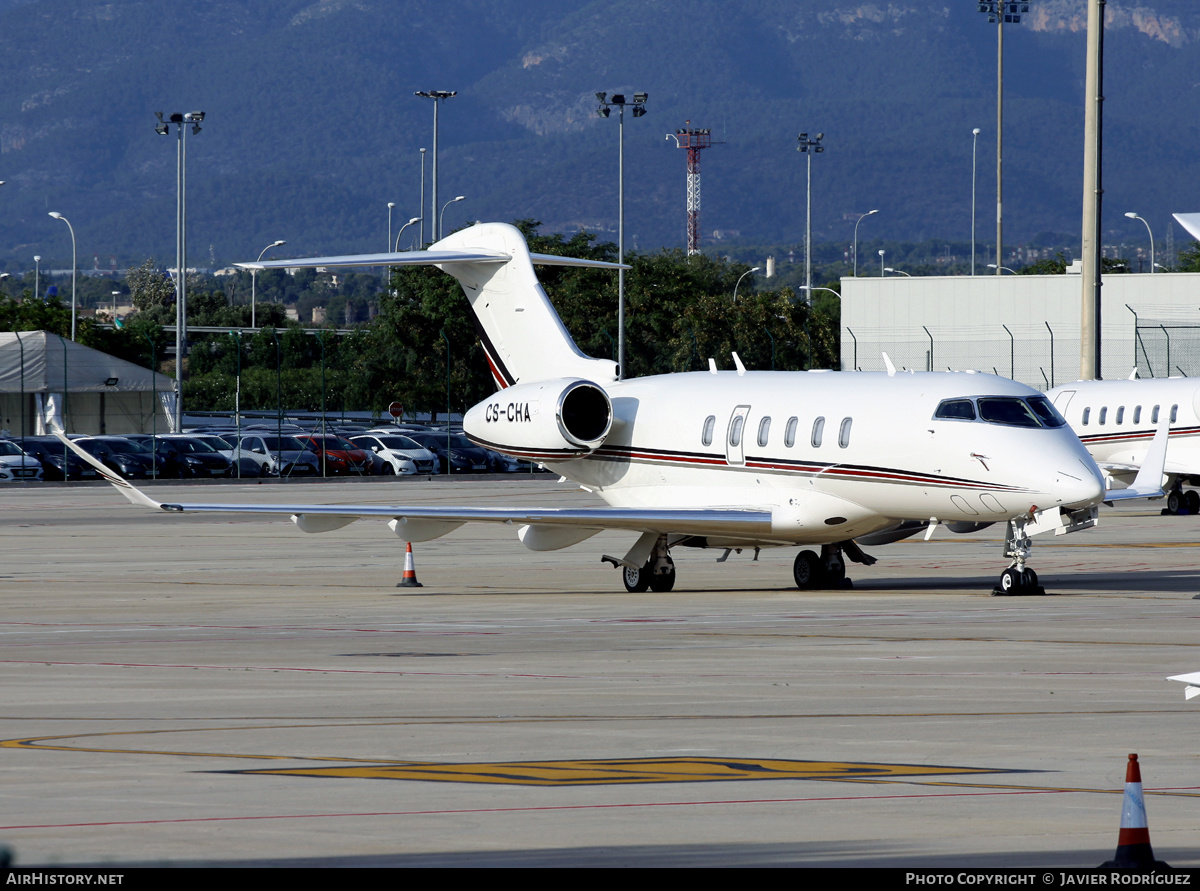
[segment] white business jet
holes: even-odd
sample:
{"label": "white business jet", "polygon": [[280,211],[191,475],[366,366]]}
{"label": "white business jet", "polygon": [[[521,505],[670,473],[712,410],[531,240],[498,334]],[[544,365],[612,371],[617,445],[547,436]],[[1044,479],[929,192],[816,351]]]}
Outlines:
{"label": "white business jet", "polygon": [[471,521],[516,525],[519,540],[531,550],[553,550],[577,544],[604,530],[628,530],[634,541],[623,557],[603,557],[621,570],[627,591],[671,591],[676,578],[671,550],[683,546],[737,550],[800,545],[793,576],[799,588],[841,587],[845,581],[845,560],[874,563],[859,546],[888,543],[940,525],[966,532],[997,522],[1007,523],[1006,568],[996,593],[1041,592],[1028,560],[1032,533],[1049,530],[1061,533],[1093,525],[1101,499],[1149,495],[1146,478],[1114,497],[1094,462],[1048,399],[1021,383],[980,373],[748,372],[734,353],[735,370],[695,372],[619,380],[615,363],[586,356],[577,348],[535,277],[534,263],[616,268],[614,264],[530,254],[521,232],[508,224],[488,223],[460,230],[423,251],[240,264],[247,268],[435,265],[461,282],[499,392],[465,414],[464,431],[474,441],[510,455],[537,461],[607,502],[593,509],[559,509],[351,505],[159,503],[108,471],[100,470],[132,502],[160,510],[287,514],[305,532],[330,532],[363,518],[385,519],[398,538],[412,543],[435,539]]}
{"label": "white business jet", "polygon": [[1167,491],[1167,514],[1200,514],[1200,492],[1182,489],[1183,483],[1200,484],[1200,378],[1170,378],[1136,379],[1136,370],[1129,379],[1082,381],[1057,387],[1046,394],[1065,417],[1112,484],[1125,485],[1142,469],[1160,421],[1169,425],[1169,447],[1164,466]]}

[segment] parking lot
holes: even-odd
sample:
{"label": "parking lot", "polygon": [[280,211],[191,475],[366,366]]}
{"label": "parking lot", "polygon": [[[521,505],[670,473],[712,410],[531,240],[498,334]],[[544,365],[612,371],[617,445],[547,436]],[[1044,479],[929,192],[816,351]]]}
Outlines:
{"label": "parking lot", "polygon": [[[1035,543],[1033,563],[1052,597],[989,597],[1001,561],[1000,531],[912,540],[874,549],[875,567],[855,567],[853,590],[802,593],[791,587],[792,549],[715,561],[718,552],[676,550],[679,584],[668,594],[629,595],[599,554],[624,552],[629,536],[609,533],[560,552],[529,553],[508,527],[467,527],[415,549],[420,589],[398,589],[404,548],[382,522],[359,522],[333,533],[306,536],[283,518],[159,514],[129,505],[105,485],[6,488],[0,508],[4,545],[0,723],[0,839],[19,865],[169,863],[332,865],[507,865],[1094,866],[1114,854],[1127,753],[1140,754],[1154,853],[1174,866],[1200,866],[1197,705],[1164,676],[1199,670],[1200,521],[1142,510],[1104,511],[1097,529]],[[545,475],[445,480],[393,478],[376,484],[278,482],[186,487],[186,500],[587,505],[589,496]],[[184,489],[158,483],[155,498],[183,498]]]}

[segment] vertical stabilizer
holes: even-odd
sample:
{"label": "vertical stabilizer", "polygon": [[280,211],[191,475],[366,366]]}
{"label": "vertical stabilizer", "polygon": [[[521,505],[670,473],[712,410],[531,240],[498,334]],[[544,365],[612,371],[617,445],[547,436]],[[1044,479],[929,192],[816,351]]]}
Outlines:
{"label": "vertical stabilizer", "polygon": [[534,272],[533,261],[522,233],[514,226],[501,223],[481,223],[452,234],[430,246],[429,251],[474,251],[508,254],[508,262],[454,262],[438,266],[459,281],[471,305],[478,334],[486,354],[490,370],[499,387],[555,378],[580,377],[603,383],[617,380],[617,363],[585,356],[578,348],[547,297]]}

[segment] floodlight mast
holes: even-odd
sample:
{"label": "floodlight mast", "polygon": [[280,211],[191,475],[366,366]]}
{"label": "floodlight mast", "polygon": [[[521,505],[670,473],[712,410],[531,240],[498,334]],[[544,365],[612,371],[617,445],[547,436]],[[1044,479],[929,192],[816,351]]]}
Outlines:
{"label": "floodlight mast", "polygon": [[597,92],[595,96],[599,102],[598,114],[604,118],[608,118],[612,107],[617,107],[619,112],[618,225],[618,262],[622,268],[618,269],[618,380],[625,378],[625,323],[623,230],[624,226],[624,189],[623,130],[625,105],[631,106],[631,114],[635,119],[646,114],[645,104],[648,98],[648,92],[635,92],[631,102],[627,102],[624,94],[613,94],[610,98],[606,92]]}
{"label": "floodlight mast", "polygon": [[171,125],[175,125],[177,138],[177,216],[176,261],[176,393],[174,419],[174,432],[182,431],[182,387],[186,346],[186,272],[187,266],[186,243],[186,124],[191,124],[191,133],[196,136],[201,130],[199,124],[205,119],[205,111],[184,113],[172,113],[164,120],[164,112],[156,112],[157,123],[154,130],[160,135],[169,135]]}
{"label": "floodlight mast", "polygon": [[[434,130],[433,134],[431,188],[432,192],[431,205],[431,226],[437,224],[439,174],[438,169],[438,136],[439,130],[438,113],[441,102],[457,95],[457,91],[435,90],[414,92],[415,96],[432,99],[434,103]],[[440,225],[439,230],[431,232],[431,240],[436,241],[441,239]]]}
{"label": "floodlight mast", "polygon": [[697,129],[691,128],[688,120],[684,129],[676,130],[674,134],[667,134],[666,138],[675,140],[678,148],[687,149],[687,255],[700,254],[700,228],[699,224],[701,197],[700,162],[700,151],[713,145],[725,144],[721,141],[713,141],[711,137],[711,129]]}

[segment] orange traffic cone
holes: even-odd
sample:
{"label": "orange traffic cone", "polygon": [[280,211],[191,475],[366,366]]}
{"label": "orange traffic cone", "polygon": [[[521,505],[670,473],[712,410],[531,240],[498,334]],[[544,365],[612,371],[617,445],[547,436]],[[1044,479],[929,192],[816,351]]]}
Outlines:
{"label": "orange traffic cone", "polygon": [[1113,860],[1103,863],[1100,868],[1144,870],[1170,868],[1167,863],[1155,860],[1150,840],[1144,803],[1142,783],[1137,753],[1129,755],[1118,845]]}
{"label": "orange traffic cone", "polygon": [[402,580],[396,587],[424,587],[418,580],[416,576],[412,549],[411,542],[407,542],[406,547],[405,565]]}

